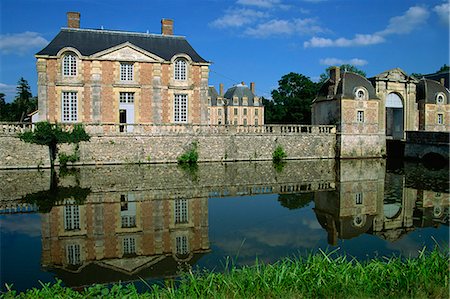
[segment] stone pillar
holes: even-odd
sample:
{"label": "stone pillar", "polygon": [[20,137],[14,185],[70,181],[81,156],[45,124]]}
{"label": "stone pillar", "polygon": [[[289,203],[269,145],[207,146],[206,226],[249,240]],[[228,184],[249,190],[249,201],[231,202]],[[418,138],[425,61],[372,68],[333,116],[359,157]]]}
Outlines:
{"label": "stone pillar", "polygon": [[39,117],[39,121],[44,121],[49,119],[48,110],[47,84],[47,64],[45,59],[39,58],[38,59],[36,65],[37,65],[38,79],[38,101]]}
{"label": "stone pillar", "polygon": [[200,94],[200,104],[201,102],[200,120],[201,124],[208,124],[208,85],[209,71],[209,67],[210,66],[206,65],[205,66],[201,66],[201,73]]}
{"label": "stone pillar", "polygon": [[153,90],[152,92],[153,96],[151,106],[152,104],[152,122],[155,124],[161,124],[162,122],[162,96],[161,91],[162,93],[161,82],[161,64],[154,64],[152,86]]}
{"label": "stone pillar", "polygon": [[92,63],[91,76],[91,93],[92,121],[95,122],[101,122],[101,84],[102,76],[101,65],[99,61],[95,61]]}

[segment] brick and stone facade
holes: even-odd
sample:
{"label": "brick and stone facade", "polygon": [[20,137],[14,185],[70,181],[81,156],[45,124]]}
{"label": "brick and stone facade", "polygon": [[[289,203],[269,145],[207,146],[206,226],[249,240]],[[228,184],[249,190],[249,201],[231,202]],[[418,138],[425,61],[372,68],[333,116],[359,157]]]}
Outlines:
{"label": "brick and stone facade", "polygon": [[162,19],[162,34],[155,34],[102,30],[79,29],[79,13],[68,13],[68,28],[62,28],[59,34],[52,40],[48,46],[36,54],[38,78],[38,103],[40,119],[55,122],[116,123],[148,123],[152,124],[175,123],[206,124],[208,119],[207,102],[209,67],[210,63],[200,57],[183,37],[173,35],[173,20]]}
{"label": "brick and stone facade", "polygon": [[220,84],[219,94],[213,86],[209,87],[208,101],[210,112],[210,123],[220,125],[259,126],[264,125],[264,107],[260,98],[255,95],[255,82],[250,82],[250,88],[243,82],[230,88],[224,93],[223,90],[223,84]]}
{"label": "brick and stone facade", "polygon": [[369,157],[380,157],[386,154],[386,139],[405,140],[406,131],[450,131],[450,116],[449,91],[439,82],[428,79],[419,80],[406,74],[403,70],[396,68],[382,73],[368,80],[360,75],[348,72],[341,72],[340,68],[334,66],[330,73],[330,78],[323,85],[313,103],[312,112],[313,125],[333,124],[337,126],[337,145],[340,158]]}

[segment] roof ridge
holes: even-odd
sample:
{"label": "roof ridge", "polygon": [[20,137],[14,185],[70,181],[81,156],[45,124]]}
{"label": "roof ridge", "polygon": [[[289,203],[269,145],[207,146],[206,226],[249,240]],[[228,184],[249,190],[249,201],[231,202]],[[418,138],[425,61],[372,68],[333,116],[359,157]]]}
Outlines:
{"label": "roof ridge", "polygon": [[79,32],[77,31],[84,32],[89,32],[109,34],[123,34],[139,36],[143,36],[161,38],[169,38],[182,39],[186,39],[186,37],[185,36],[175,35],[167,35],[151,33],[137,32],[128,31],[116,30],[103,29],[75,28],[62,27],[60,31],[64,31],[71,32],[69,31]]}

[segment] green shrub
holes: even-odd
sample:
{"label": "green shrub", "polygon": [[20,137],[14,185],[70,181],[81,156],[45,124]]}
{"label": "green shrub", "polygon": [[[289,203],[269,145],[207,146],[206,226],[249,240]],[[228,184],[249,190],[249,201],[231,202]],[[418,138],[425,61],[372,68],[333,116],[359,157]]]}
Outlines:
{"label": "green shrub", "polygon": [[278,145],[274,151],[272,155],[273,162],[275,163],[279,163],[288,156],[281,145]]}
{"label": "green shrub", "polygon": [[76,144],[75,148],[74,153],[69,155],[63,152],[59,153],[58,156],[61,168],[62,167],[67,167],[67,163],[69,162],[73,163],[78,161],[80,160],[79,151],[79,144]]}
{"label": "green shrub", "polygon": [[197,142],[193,142],[191,146],[191,149],[189,150],[185,153],[177,158],[178,163],[181,164],[196,164],[198,160]]}

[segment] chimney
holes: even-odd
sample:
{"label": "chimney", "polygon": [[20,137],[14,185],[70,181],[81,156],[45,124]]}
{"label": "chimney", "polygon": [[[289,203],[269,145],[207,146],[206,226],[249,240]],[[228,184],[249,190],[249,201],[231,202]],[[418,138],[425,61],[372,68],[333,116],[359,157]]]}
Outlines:
{"label": "chimney", "polygon": [[339,81],[340,77],[340,68],[336,66],[332,67],[331,66],[330,73],[330,78],[333,82],[337,83]]}
{"label": "chimney", "polygon": [[161,22],[161,34],[164,35],[173,35],[173,20],[169,19],[162,19]]}
{"label": "chimney", "polygon": [[255,94],[255,84],[256,83],[252,82],[250,84],[250,89],[253,94]]}
{"label": "chimney", "polygon": [[78,12],[67,12],[67,24],[68,28],[80,28],[80,13]]}
{"label": "chimney", "polygon": [[224,87],[223,83],[220,83],[219,86],[219,96],[223,97],[224,93]]}

